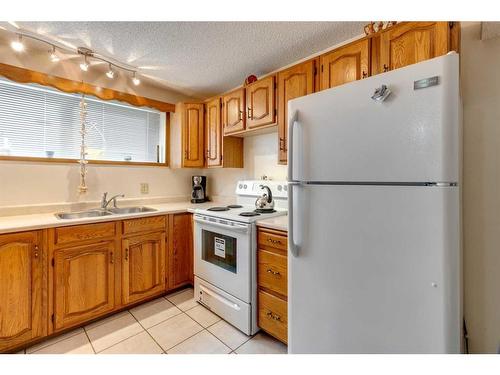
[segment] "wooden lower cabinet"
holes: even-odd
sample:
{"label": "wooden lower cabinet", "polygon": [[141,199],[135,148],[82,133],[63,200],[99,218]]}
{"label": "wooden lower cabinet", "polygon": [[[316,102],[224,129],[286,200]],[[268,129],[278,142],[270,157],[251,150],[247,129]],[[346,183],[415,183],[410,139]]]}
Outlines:
{"label": "wooden lower cabinet", "polygon": [[165,291],[165,232],[154,233],[141,235],[130,237],[122,240],[122,300],[123,304],[127,304],[139,301],[158,294]]}
{"label": "wooden lower cabinet", "polygon": [[169,219],[169,229],[168,236],[169,240],[168,247],[168,288],[173,289],[184,285],[193,283],[193,231],[192,214],[186,213],[171,215]]}
{"label": "wooden lower cabinet", "polygon": [[115,306],[115,264],[120,261],[116,254],[114,240],[81,246],[54,250],[54,329],[57,330],[77,325],[113,310]]}
{"label": "wooden lower cabinet", "polygon": [[258,324],[260,328],[286,344],[287,342],[287,266],[287,233],[285,232],[259,227],[257,241],[258,245],[257,258],[258,312]]}
{"label": "wooden lower cabinet", "polygon": [[46,335],[47,329],[47,300],[46,295],[47,289],[46,268],[47,270],[46,254],[43,244],[42,231],[28,232],[0,235],[0,352],[6,351],[23,343]]}

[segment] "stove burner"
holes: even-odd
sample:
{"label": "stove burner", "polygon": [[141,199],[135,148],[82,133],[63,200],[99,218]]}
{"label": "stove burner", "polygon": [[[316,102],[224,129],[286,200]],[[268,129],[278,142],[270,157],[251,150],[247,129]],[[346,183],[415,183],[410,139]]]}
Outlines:
{"label": "stove burner", "polygon": [[228,205],[227,208],[232,209],[242,208],[244,206],[240,205],[234,204],[232,205]]}
{"label": "stove burner", "polygon": [[240,216],[248,217],[259,216],[260,214],[261,213],[254,212],[243,212],[238,215]]}
{"label": "stove burner", "polygon": [[254,213],[260,213],[258,214],[264,213],[262,214],[273,213],[277,211],[273,209],[255,209]]}
{"label": "stove burner", "polygon": [[209,211],[227,211],[230,209],[227,207],[212,207],[207,209]]}

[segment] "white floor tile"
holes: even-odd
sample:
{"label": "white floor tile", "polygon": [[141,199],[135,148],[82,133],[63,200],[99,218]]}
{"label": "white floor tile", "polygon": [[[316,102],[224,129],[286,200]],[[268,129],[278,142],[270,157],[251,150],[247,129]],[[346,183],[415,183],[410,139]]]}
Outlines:
{"label": "white floor tile", "polygon": [[39,343],[26,349],[26,353],[31,353],[39,350],[43,348],[64,340],[84,332],[83,328],[78,328],[76,329],[68,332],[54,337]]}
{"label": "white floor tile", "polygon": [[239,354],[287,354],[287,348],[284,344],[264,333],[260,332],[240,347],[234,351]]}
{"label": "white floor tile", "polygon": [[117,319],[130,315],[131,314],[127,311],[124,311],[117,313],[107,317],[108,318],[101,319],[89,324],[84,327],[87,331],[91,329],[95,328],[99,326],[110,322]]}
{"label": "white floor tile", "polygon": [[139,322],[143,327],[147,329],[172,317],[181,313],[182,311],[167,300],[162,297],[150,302],[141,305],[134,308],[129,311]]}
{"label": "white floor tile", "polygon": [[145,331],[130,313],[126,312],[126,314],[120,314],[119,318],[109,320],[102,324],[85,328],[95,350],[99,352],[110,347],[115,344],[139,333]]}
{"label": "white floor tile", "polygon": [[123,341],[99,353],[102,354],[159,354],[163,353],[163,349],[159,346],[156,343],[147,332],[144,331]]}
{"label": "white floor tile", "polygon": [[86,332],[82,332],[65,339],[44,347],[32,353],[33,354],[94,354],[94,351],[85,333]]}
{"label": "white floor tile", "polygon": [[221,318],[203,306],[199,305],[185,312],[188,315],[204,327],[208,327],[221,320]]}
{"label": "white floor tile", "polygon": [[180,309],[184,311],[188,310],[198,305],[198,304],[194,298],[194,291],[192,288],[188,288],[170,295],[167,295],[166,298]]}
{"label": "white floor tile", "polygon": [[209,327],[208,330],[225,344],[233,350],[237,348],[250,339],[252,337],[246,335],[230,324],[223,320],[222,320]]}
{"label": "white floor tile", "polygon": [[168,354],[227,354],[231,352],[231,349],[218,340],[217,338],[205,330],[201,332],[183,342],[178,345],[167,351]]}
{"label": "white floor tile", "polygon": [[168,350],[183,341],[197,333],[204,328],[184,313],[173,317],[149,329],[147,329],[157,343],[159,343],[164,350]]}

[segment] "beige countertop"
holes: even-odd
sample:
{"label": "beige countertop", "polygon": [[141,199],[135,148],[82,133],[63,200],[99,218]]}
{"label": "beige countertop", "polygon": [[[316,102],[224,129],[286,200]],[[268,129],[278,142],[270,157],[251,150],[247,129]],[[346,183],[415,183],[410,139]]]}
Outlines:
{"label": "beige countertop", "polygon": [[271,218],[258,220],[257,223],[256,221],[257,226],[272,229],[284,231],[288,231],[288,217],[289,216],[285,215],[283,216],[279,216]]}
{"label": "beige countertop", "polygon": [[64,220],[56,218],[55,213],[47,213],[7,216],[0,216],[0,234],[7,233],[41,229],[46,228],[67,226],[91,223],[113,221],[141,217],[157,216],[163,214],[170,214],[186,212],[192,212],[196,208],[200,208],[213,206],[215,202],[210,202],[199,204],[193,204],[188,201],[177,202],[154,204],[144,204],[145,206],[156,209],[156,211],[144,213],[126,214],[116,214],[107,216]]}

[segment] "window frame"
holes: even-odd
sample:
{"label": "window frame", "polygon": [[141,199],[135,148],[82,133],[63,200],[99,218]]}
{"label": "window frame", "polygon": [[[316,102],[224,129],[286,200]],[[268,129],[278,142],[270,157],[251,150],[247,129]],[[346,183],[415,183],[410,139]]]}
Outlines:
{"label": "window frame", "polygon": [[[64,78],[52,76],[39,72],[32,71],[27,69],[0,63],[0,75],[12,81],[20,83],[35,83],[44,86],[49,86],[62,92],[71,93],[81,93],[92,96],[104,101],[111,100],[116,100],[124,102],[134,107],[151,107],[165,113],[165,149],[164,162],[115,161],[111,160],[91,160],[87,159],[88,164],[105,165],[142,166],[170,167],[170,132],[171,112],[175,112],[175,105],[135,95],[120,92],[115,90],[102,88],[81,82],[73,81]],[[10,161],[75,164],[80,160],[77,158],[57,158],[26,156],[22,156],[0,155],[0,161]]]}

